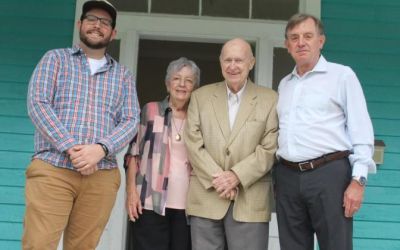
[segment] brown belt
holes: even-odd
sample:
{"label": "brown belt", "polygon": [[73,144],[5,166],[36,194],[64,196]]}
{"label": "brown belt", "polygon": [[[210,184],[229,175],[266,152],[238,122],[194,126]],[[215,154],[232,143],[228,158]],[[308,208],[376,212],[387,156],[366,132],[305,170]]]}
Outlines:
{"label": "brown belt", "polygon": [[305,171],[317,168],[328,162],[341,159],[346,157],[350,155],[350,151],[346,150],[347,151],[339,151],[327,154],[317,158],[311,160],[300,162],[294,162],[288,161],[282,158],[281,157],[280,162],[284,165],[301,171]]}

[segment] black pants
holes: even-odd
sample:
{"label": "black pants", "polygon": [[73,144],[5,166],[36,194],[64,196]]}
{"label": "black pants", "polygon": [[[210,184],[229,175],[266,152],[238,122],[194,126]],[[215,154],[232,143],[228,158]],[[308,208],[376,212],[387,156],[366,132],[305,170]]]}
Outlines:
{"label": "black pants", "polygon": [[190,228],[186,219],[185,210],[167,208],[165,216],[162,216],[150,210],[143,210],[143,213],[136,222],[130,222],[132,225],[131,231],[128,236],[134,238],[130,245],[134,247],[127,247],[127,249],[142,250],[190,250],[191,248]]}
{"label": "black pants", "polygon": [[320,250],[352,250],[352,232],[353,228],[352,219],[344,217],[343,199],[344,193],[351,180],[351,167],[347,158],[342,159],[330,162],[316,169],[303,172],[278,164],[275,170],[276,182],[276,202],[277,216],[281,250],[310,250],[314,249],[314,233],[316,233]]}

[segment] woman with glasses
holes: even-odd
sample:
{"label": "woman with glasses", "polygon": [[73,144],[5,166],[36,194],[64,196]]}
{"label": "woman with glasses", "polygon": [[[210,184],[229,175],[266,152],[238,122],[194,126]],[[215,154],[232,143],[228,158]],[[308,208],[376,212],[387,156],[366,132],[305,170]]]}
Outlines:
{"label": "woman with glasses", "polygon": [[182,136],[183,129],[185,124],[187,109],[192,91],[199,86],[200,70],[194,62],[182,57],[169,63],[165,80],[166,87],[169,94],[162,102],[150,102],[143,107],[140,124],[137,136],[132,142],[125,157],[127,199],[126,204],[129,218],[133,223],[133,249],[138,250],[187,250],[191,249],[190,232],[185,213],[186,198],[191,170]]}

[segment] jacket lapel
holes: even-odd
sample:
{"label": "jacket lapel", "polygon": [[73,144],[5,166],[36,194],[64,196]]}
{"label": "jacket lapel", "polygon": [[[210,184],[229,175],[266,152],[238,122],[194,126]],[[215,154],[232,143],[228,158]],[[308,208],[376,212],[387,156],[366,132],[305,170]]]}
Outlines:
{"label": "jacket lapel", "polygon": [[229,144],[233,141],[239,132],[241,130],[250,114],[251,114],[256,102],[257,94],[255,90],[254,83],[252,83],[249,79],[246,85],[246,88],[243,93],[242,99],[240,105],[230,136],[229,140]]}
{"label": "jacket lapel", "polygon": [[214,114],[218,122],[220,130],[224,136],[227,142],[231,132],[230,130],[228,112],[227,95],[226,90],[226,86],[224,82],[221,82],[216,85],[216,90],[213,94],[212,104],[214,109],[215,114]]}

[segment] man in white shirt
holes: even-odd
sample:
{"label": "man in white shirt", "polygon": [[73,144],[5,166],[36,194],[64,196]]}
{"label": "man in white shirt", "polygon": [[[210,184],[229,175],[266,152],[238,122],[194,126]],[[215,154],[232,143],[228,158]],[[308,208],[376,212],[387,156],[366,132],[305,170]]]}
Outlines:
{"label": "man in white shirt", "polygon": [[281,250],[310,250],[314,248],[313,236],[316,232],[320,249],[352,250],[352,217],[361,207],[368,172],[376,172],[376,166],[372,159],[374,138],[372,125],[361,86],[355,74],[349,67],[333,63],[327,62],[321,53],[325,40],[323,26],[320,20],[310,15],[296,14],[288,22],[285,33],[285,45],[296,63],[295,69],[281,81],[278,89],[279,97],[277,108],[280,129],[279,134],[277,155],[280,161],[276,169],[277,213]]}

